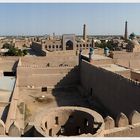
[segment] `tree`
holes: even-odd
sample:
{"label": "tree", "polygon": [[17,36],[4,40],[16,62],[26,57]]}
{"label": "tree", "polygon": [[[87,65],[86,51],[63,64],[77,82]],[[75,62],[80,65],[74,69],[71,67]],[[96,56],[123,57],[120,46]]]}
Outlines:
{"label": "tree", "polygon": [[28,51],[27,53],[27,49],[24,49],[23,52],[24,55],[27,55]]}
{"label": "tree", "polygon": [[13,47],[13,45],[8,43],[3,44],[3,47],[1,48],[6,49],[11,49],[9,48]]}

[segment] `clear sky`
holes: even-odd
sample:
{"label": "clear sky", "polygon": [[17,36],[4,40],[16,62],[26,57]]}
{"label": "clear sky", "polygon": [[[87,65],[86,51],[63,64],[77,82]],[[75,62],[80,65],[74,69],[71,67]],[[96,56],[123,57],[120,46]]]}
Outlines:
{"label": "clear sky", "polygon": [[83,24],[87,24],[87,34],[92,35],[100,35],[109,34],[124,35],[124,24],[127,19],[128,23],[128,33],[134,32],[136,35],[140,35],[140,3],[138,4],[127,3],[123,4],[123,3],[118,4],[112,3],[114,4],[108,3],[86,3],[88,4],[82,3],[69,3],[65,4],[59,3],[32,3],[26,3],[28,4],[22,3],[18,4],[12,3],[0,3],[0,35],[38,35],[51,34],[51,36],[54,31],[58,35],[71,33],[78,34],[82,34]]}

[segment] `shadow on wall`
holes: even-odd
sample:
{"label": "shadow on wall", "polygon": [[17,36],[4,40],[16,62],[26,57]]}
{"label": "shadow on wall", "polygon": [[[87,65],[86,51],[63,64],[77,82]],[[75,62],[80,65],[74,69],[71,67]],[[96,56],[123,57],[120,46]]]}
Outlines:
{"label": "shadow on wall", "polygon": [[19,61],[16,61],[13,66],[12,69],[12,70],[15,74],[17,67]]}
{"label": "shadow on wall", "polygon": [[[84,134],[89,134],[89,133],[93,135],[95,134],[102,124],[103,123],[97,122],[95,121],[93,117],[90,116],[90,114],[84,113],[80,114],[82,113],[78,111],[79,112],[73,112],[69,117],[67,121],[61,126],[60,125],[60,129],[56,135],[59,136],[61,135],[66,136],[76,136]],[[51,133],[49,133],[49,136],[51,136]],[[82,118],[81,116],[82,114]],[[57,121],[56,123],[58,123]]]}
{"label": "shadow on wall", "polygon": [[[128,116],[134,110],[140,111],[140,104],[139,100],[140,96],[140,84],[115,73],[97,67],[89,64],[86,62],[82,61],[81,74],[81,83],[85,90],[89,91],[92,87],[94,91],[92,97],[94,100],[95,96],[97,100],[98,98],[98,102],[102,103],[103,106],[107,109],[110,116],[114,118],[121,112],[122,112]],[[87,71],[88,69],[88,73],[84,73]]]}
{"label": "shadow on wall", "polygon": [[6,106],[3,111],[1,118],[1,119],[5,124],[7,117],[8,113],[10,104]]}
{"label": "shadow on wall", "polygon": [[76,90],[77,84],[78,86],[80,82],[79,67],[80,66],[75,66],[72,70],[71,68],[71,72],[70,70],[65,77],[64,77],[57,83],[52,91],[52,95],[54,96],[58,106],[74,105],[74,103],[72,101],[73,97],[74,99],[79,97],[77,89]]}

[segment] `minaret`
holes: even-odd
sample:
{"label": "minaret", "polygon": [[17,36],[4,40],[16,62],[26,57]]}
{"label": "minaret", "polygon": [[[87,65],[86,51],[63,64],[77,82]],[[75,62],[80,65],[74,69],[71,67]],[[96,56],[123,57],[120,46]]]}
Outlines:
{"label": "minaret", "polygon": [[127,25],[127,20],[125,23],[125,31],[124,38],[126,42],[128,40],[128,36]]}
{"label": "minaret", "polygon": [[85,40],[87,39],[86,32],[86,24],[84,24],[83,27],[83,40],[87,41]]}

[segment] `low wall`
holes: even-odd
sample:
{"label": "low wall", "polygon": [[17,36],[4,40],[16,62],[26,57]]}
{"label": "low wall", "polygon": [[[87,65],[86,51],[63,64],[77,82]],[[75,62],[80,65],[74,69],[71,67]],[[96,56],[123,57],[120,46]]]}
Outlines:
{"label": "low wall", "polygon": [[140,82],[140,73],[136,71],[131,71],[131,79],[135,80]]}

